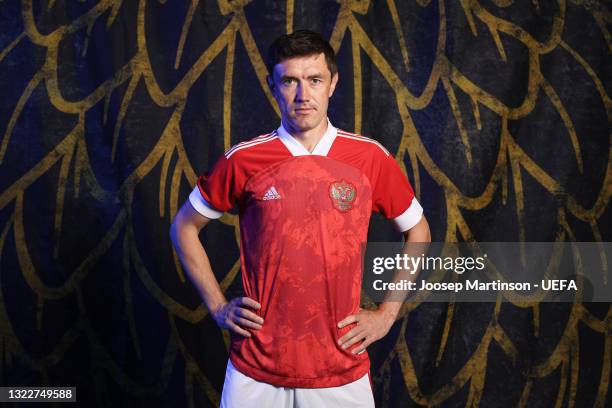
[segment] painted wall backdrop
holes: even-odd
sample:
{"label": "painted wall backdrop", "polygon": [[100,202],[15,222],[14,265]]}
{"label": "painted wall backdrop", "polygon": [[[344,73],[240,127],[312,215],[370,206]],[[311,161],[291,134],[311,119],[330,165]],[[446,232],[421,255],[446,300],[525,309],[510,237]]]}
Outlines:
{"label": "painted wall backdrop", "polygon": [[[279,111],[265,83],[267,72],[262,57],[274,37],[301,27],[320,31],[338,51],[340,82],[328,115],[336,126],[375,138],[389,148],[410,179],[429,220],[435,241],[609,241],[612,234],[609,204],[611,192],[611,2],[584,0],[379,0],[217,0],[100,0],[1,0],[0,7],[0,377],[1,385],[76,385],[79,405],[105,407],[130,406],[205,407],[218,405],[227,358],[228,334],[218,329],[182,270],[167,234],[172,218],[203,172],[231,145],[278,127]],[[530,303],[444,304],[406,303],[387,337],[370,348],[373,382],[378,407],[604,407],[609,400],[612,359],[612,309],[609,304],[587,304],[578,297],[572,304]],[[227,297],[240,294],[237,215],[230,212],[200,234]],[[400,237],[382,218],[372,219],[370,239],[393,240]],[[373,305],[364,295],[364,307]]]}

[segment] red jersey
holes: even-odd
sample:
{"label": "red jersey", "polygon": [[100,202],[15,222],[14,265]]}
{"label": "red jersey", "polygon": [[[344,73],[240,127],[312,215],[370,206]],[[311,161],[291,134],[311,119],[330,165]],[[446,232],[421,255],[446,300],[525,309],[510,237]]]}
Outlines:
{"label": "red jersey", "polygon": [[356,380],[368,372],[370,363],[367,352],[354,356],[351,351],[357,344],[344,351],[336,342],[356,324],[338,330],[337,323],[347,316],[359,312],[362,270],[361,248],[366,241],[371,212],[375,211],[393,219],[403,232],[419,222],[423,210],[414,197],[413,189],[393,157],[377,141],[336,129],[329,122],[327,130],[311,154],[282,127],[273,132],[236,145],[224,154],[209,173],[201,176],[189,199],[194,208],[208,218],[217,218],[234,206],[238,207],[241,233],[240,252],[244,294],[261,303],[261,309],[254,311],[265,320],[260,330],[250,330],[252,337],[232,336],[230,359],[236,368],[248,377],[278,386],[312,388],[340,386]]}

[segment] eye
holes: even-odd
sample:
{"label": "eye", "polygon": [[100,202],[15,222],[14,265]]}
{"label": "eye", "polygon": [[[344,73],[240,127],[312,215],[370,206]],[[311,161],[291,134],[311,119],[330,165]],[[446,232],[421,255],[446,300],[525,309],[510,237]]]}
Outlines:
{"label": "eye", "polygon": [[320,78],[312,78],[311,81],[313,84],[318,84],[322,82],[322,79]]}
{"label": "eye", "polygon": [[295,81],[295,79],[291,78],[286,78],[281,81],[281,83],[284,85],[290,85],[294,83]]}

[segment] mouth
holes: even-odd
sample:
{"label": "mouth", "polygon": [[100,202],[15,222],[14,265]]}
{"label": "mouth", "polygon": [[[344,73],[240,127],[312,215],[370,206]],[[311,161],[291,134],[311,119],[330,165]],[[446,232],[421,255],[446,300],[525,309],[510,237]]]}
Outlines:
{"label": "mouth", "polygon": [[314,109],[309,107],[305,107],[301,108],[296,108],[295,111],[296,114],[307,114],[314,111]]}

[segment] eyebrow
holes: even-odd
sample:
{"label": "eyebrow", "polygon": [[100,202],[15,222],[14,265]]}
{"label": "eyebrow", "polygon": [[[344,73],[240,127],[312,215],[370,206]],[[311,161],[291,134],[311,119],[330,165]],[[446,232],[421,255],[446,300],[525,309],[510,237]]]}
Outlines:
{"label": "eyebrow", "polygon": [[[319,73],[308,76],[306,79],[312,79],[317,78],[322,79],[325,77],[321,74]],[[291,79],[298,80],[298,78],[293,76],[288,75],[284,75],[279,79],[282,80]]]}

